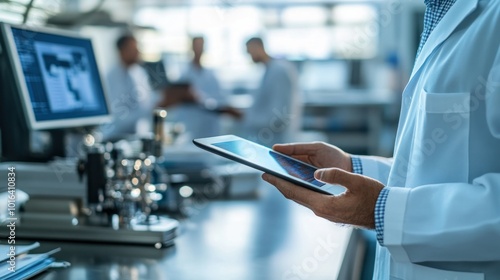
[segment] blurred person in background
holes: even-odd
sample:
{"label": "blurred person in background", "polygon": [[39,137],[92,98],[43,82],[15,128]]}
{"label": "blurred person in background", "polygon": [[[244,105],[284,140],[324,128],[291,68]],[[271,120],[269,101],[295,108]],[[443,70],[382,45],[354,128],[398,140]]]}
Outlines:
{"label": "blurred person in background", "polygon": [[113,141],[122,139],[132,135],[144,135],[151,131],[151,125],[152,113],[155,108],[159,107],[168,108],[180,103],[191,103],[196,101],[195,97],[190,91],[180,90],[173,88],[166,88],[158,95],[151,87],[150,80],[146,71],[141,64],[140,55],[136,38],[131,34],[127,33],[119,37],[116,42],[119,58],[119,63],[113,67],[107,75],[106,79],[108,99],[113,117],[112,122],[102,126],[103,137],[105,141]]}
{"label": "blurred person in background", "polygon": [[247,51],[255,63],[263,63],[265,66],[265,72],[258,89],[253,98],[253,104],[245,113],[242,135],[247,138],[267,146],[277,143],[292,141],[294,136],[300,131],[301,119],[301,106],[298,83],[298,75],[296,69],[291,63],[284,60],[279,60],[272,57],[267,53],[262,39],[257,36],[248,40],[246,44]]}
{"label": "blurred person in background", "polygon": [[136,38],[131,34],[124,34],[118,38],[116,42],[119,58],[119,63],[112,68],[106,76],[108,99],[113,117],[112,123],[103,126],[103,132],[104,140],[117,140],[141,132],[145,132],[149,131],[149,127],[140,128],[139,124],[143,123],[146,124],[152,117],[152,110],[156,107],[158,100],[150,86],[146,71],[139,65],[140,59],[140,54]]}
{"label": "blurred person in background", "polygon": [[218,79],[213,71],[203,66],[202,62],[205,46],[205,41],[203,37],[192,37],[192,51],[193,57],[180,81],[188,84],[195,97],[195,102],[188,104],[182,104],[175,106],[171,109],[171,120],[185,124],[185,129],[191,138],[197,138],[221,135],[221,114],[227,114],[235,118],[241,118],[241,113],[228,105],[227,97],[221,89]]}

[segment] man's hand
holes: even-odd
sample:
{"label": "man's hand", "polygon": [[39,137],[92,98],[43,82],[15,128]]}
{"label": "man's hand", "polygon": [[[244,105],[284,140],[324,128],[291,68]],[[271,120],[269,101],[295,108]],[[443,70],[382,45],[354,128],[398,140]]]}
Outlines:
{"label": "man's hand", "polygon": [[232,117],[237,120],[241,120],[242,119],[244,114],[243,113],[242,111],[238,109],[233,107],[227,106],[228,107],[223,107],[219,109],[218,110],[219,113],[228,115],[231,117]]}
{"label": "man's hand", "polygon": [[348,224],[371,229],[375,228],[374,214],[376,202],[380,192],[385,186],[380,182],[362,175],[355,174],[336,168],[316,170],[315,178],[320,181],[331,184],[336,184],[344,186],[347,190],[344,194],[337,196],[322,194],[293,184],[269,174],[263,174],[262,178],[266,181],[275,186],[285,197],[294,201],[312,210],[317,216],[322,217],[336,223]]}
{"label": "man's hand", "polygon": [[302,143],[286,144],[274,145],[273,149],[278,152],[285,154],[319,168],[328,168],[333,167],[342,169],[347,171],[352,172],[352,163],[350,155],[335,146],[327,144],[323,142],[315,142],[311,143]]}
{"label": "man's hand", "polygon": [[166,88],[163,93],[163,98],[158,102],[157,107],[168,108],[179,104],[192,103],[197,103],[199,98],[193,90],[189,87],[172,87],[170,88]]}

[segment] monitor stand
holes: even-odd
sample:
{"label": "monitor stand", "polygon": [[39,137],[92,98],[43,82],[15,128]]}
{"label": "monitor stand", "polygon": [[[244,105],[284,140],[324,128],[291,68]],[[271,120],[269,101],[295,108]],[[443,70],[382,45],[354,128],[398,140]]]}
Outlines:
{"label": "monitor stand", "polygon": [[1,132],[1,146],[2,152],[0,161],[7,162],[11,162],[15,161],[20,162],[48,162],[56,158],[64,158],[66,154],[65,151],[66,143],[64,130],[38,131],[31,131],[26,128],[24,128],[19,124],[12,123],[2,127]]}

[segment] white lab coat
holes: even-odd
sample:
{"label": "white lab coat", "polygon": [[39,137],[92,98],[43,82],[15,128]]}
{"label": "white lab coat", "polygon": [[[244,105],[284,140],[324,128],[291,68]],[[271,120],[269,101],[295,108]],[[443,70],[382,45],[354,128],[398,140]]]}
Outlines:
{"label": "white lab coat", "polygon": [[108,97],[113,118],[110,124],[103,125],[101,129],[105,140],[118,138],[139,133],[142,134],[151,131],[151,127],[152,112],[158,100],[151,88],[149,84],[149,80],[146,72],[140,65],[135,64],[127,68],[120,64],[113,67],[107,76],[106,82]]}
{"label": "white lab coat", "polygon": [[384,221],[384,247],[378,247],[374,279],[418,279],[431,280],[454,279],[459,280],[500,279],[500,1],[486,0],[458,0],[432,32],[416,62],[412,75],[403,95],[402,110],[395,147],[394,160],[383,160],[362,156],[364,173],[381,181],[392,188],[387,200]]}
{"label": "white lab coat", "polygon": [[221,123],[220,114],[205,109],[205,105],[209,107],[219,107],[227,105],[227,98],[223,93],[217,78],[212,70],[205,68],[200,68],[191,63],[181,79],[181,80],[190,82],[192,87],[199,99],[199,104],[181,104],[171,108],[169,111],[169,120],[175,122],[180,122],[184,124],[187,132],[191,138],[200,138],[204,137],[217,136],[221,134]]}
{"label": "white lab coat", "polygon": [[253,97],[254,101],[251,107],[245,112],[244,123],[243,127],[245,131],[241,134],[246,138],[267,146],[277,143],[284,143],[293,141],[296,134],[300,131],[302,110],[301,106],[298,83],[298,75],[294,66],[290,63],[283,60],[272,59],[266,63],[266,70],[263,78],[260,87]]}

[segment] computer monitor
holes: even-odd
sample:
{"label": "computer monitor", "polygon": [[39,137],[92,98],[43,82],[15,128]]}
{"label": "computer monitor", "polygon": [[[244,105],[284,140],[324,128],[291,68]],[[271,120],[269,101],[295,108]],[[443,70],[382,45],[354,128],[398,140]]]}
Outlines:
{"label": "computer monitor", "polygon": [[91,40],[69,32],[0,23],[0,85],[1,89],[0,102],[0,124],[2,148],[2,160],[28,160],[38,157],[32,155],[29,150],[33,147],[33,143],[35,131],[48,131],[53,139],[49,141],[52,146],[48,151],[38,152],[40,158],[47,159],[56,156],[63,156],[64,143],[63,138],[68,128],[75,128],[95,126],[111,120],[111,114],[94,53]]}
{"label": "computer monitor", "polygon": [[5,43],[7,56],[9,57],[17,89],[22,99],[23,109],[30,128],[34,130],[85,126],[99,124],[110,120],[110,113],[96,61],[91,40],[74,34],[57,32],[40,29],[33,29],[23,26],[14,26],[2,23],[2,32]]}

